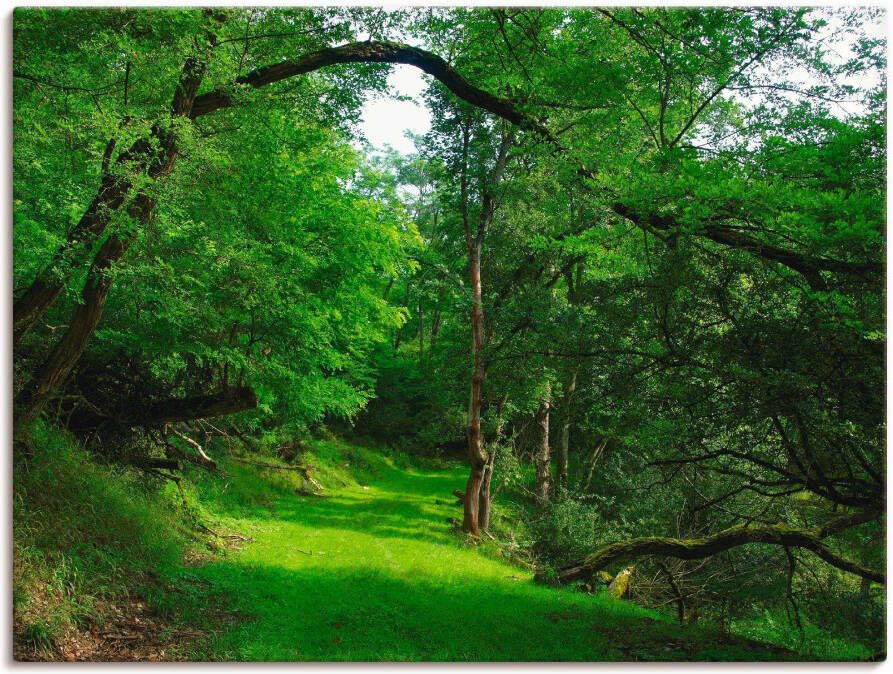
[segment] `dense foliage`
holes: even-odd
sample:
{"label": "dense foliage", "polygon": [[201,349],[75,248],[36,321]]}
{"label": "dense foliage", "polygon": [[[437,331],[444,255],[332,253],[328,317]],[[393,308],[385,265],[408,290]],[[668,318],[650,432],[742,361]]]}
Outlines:
{"label": "dense foliage", "polygon": [[[69,427],[109,456],[193,451],[166,434],[173,423],[177,434],[290,440],[310,430],[347,423],[416,454],[469,458],[471,472],[464,500],[466,532],[509,537],[532,555],[543,579],[597,586],[598,571],[631,571],[630,597],[648,606],[673,607],[682,623],[704,618],[745,632],[781,616],[801,638],[814,624],[883,650],[885,507],[885,322],[886,44],[865,28],[878,20],[877,11],[786,8],[596,9],[266,9],[228,10],[18,10],[14,30],[14,284],[16,432],[21,454],[29,455],[29,425],[41,414]],[[365,97],[386,91],[390,63],[412,64],[428,73],[425,100],[433,122],[412,155],[362,152],[356,123]],[[506,507],[491,524],[490,502]]]}

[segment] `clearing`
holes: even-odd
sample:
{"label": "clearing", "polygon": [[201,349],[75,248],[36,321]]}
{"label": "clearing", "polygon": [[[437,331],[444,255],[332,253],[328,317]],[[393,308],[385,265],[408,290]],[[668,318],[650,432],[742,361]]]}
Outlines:
{"label": "clearing", "polygon": [[530,572],[499,558],[493,546],[469,546],[448,521],[462,513],[450,500],[451,490],[464,485],[465,471],[458,467],[441,470],[390,467],[370,484],[327,489],[325,497],[287,495],[263,504],[234,507],[215,514],[221,530],[237,532],[251,539],[229,554],[180,573],[171,583],[206,598],[231,619],[193,654],[196,658],[232,660],[379,661],[733,660],[778,659],[792,654],[774,647],[693,628],[681,628],[663,616],[606,596],[591,596],[569,589],[556,589],[535,584]]}

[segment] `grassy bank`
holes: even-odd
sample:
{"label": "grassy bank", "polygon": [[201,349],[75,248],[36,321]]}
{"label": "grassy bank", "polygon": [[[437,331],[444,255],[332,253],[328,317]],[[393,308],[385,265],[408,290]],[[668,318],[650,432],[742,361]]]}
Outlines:
{"label": "grassy bank", "polygon": [[[34,454],[28,462],[17,461],[14,473],[14,571],[13,582],[15,653],[18,658],[34,659],[57,658],[78,659],[86,653],[114,654],[91,643],[91,637],[115,626],[105,624],[118,615],[147,612],[139,599],[157,585],[160,574],[171,573],[181,566],[188,540],[181,522],[182,512],[166,489],[132,469],[99,464],[69,436],[39,424],[35,429],[33,439]],[[162,652],[160,657],[179,657],[175,646]]]}

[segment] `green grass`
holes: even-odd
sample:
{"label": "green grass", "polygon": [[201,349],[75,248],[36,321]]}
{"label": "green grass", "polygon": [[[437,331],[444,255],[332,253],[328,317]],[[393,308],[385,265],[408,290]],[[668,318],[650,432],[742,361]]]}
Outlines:
{"label": "green grass", "polygon": [[[329,466],[328,480],[348,485],[328,489],[326,498],[300,497],[280,489],[278,499],[252,494],[253,504],[233,495],[218,515],[215,526],[253,538],[242,550],[192,570],[171,584],[205,588],[238,617],[199,648],[194,657],[223,660],[398,661],[774,659],[779,653],[745,642],[719,639],[705,631],[681,629],[659,615],[606,596],[588,596],[570,589],[558,590],[534,584],[532,574],[467,545],[447,520],[460,514],[449,493],[464,484],[465,472],[460,469],[404,469],[390,459],[333,442],[315,444],[310,461]],[[338,471],[338,467],[372,478],[367,488]]]}
{"label": "green grass", "polygon": [[[130,470],[99,465],[66,435],[38,425],[34,460],[16,473],[14,592],[18,643],[49,656],[59,635],[103,618],[95,606],[141,594],[169,626],[195,626],[207,637],[175,644],[168,654],[189,659],[342,661],[765,660],[797,657],[778,648],[695,628],[681,628],[665,616],[604,595],[596,596],[534,584],[530,571],[504,560],[494,544],[470,545],[448,520],[462,515],[450,492],[464,485],[466,473],[462,467],[410,461],[400,453],[333,440],[314,441],[302,460],[315,466],[315,477],[327,486],[324,499],[295,494],[301,481],[297,473],[260,469],[221,457],[222,477],[192,470],[184,484],[186,504],[171,483],[160,485]],[[252,538],[235,550],[212,552],[193,531],[188,565],[182,558],[190,525],[198,521],[224,533],[238,533]],[[844,649],[822,655],[831,658],[856,657],[857,653]]]}
{"label": "green grass", "polygon": [[103,619],[98,606],[102,601],[114,601],[126,594],[141,593],[155,582],[157,571],[172,573],[180,566],[186,540],[178,529],[178,517],[167,495],[135,470],[99,465],[71,436],[38,422],[33,429],[34,456],[27,463],[17,462],[14,474],[13,582],[14,628],[23,654],[31,658],[51,655],[53,642],[73,630]]}
{"label": "green grass", "polygon": [[802,618],[803,630],[802,635],[782,612],[764,611],[759,617],[748,620],[734,621],[733,629],[738,633],[763,642],[783,646],[796,651],[803,660],[867,661],[874,653],[866,645],[836,636]]}

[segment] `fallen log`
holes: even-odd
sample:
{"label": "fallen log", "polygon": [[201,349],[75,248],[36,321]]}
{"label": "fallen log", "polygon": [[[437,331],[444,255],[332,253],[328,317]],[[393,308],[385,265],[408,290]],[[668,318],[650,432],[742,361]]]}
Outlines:
{"label": "fallen log", "polygon": [[178,422],[210,417],[222,416],[256,408],[257,404],[257,397],[253,390],[247,386],[234,389],[228,389],[213,394],[203,395],[186,398],[173,398],[148,404],[138,418],[143,425],[152,425]]}
{"label": "fallen log", "polygon": [[[751,544],[767,544],[806,549],[836,568],[882,584],[886,584],[886,574],[860,565],[837,555],[822,541],[823,537],[840,529],[832,523],[816,529],[793,529],[783,525],[738,525],[708,537],[687,539],[656,537],[643,537],[626,540],[604,546],[579,563],[559,570],[556,581],[561,584],[591,577],[594,573],[612,564],[631,560],[639,557],[655,555],[689,560],[706,558],[735,547]],[[850,518],[849,524],[867,521],[866,517]]]}

